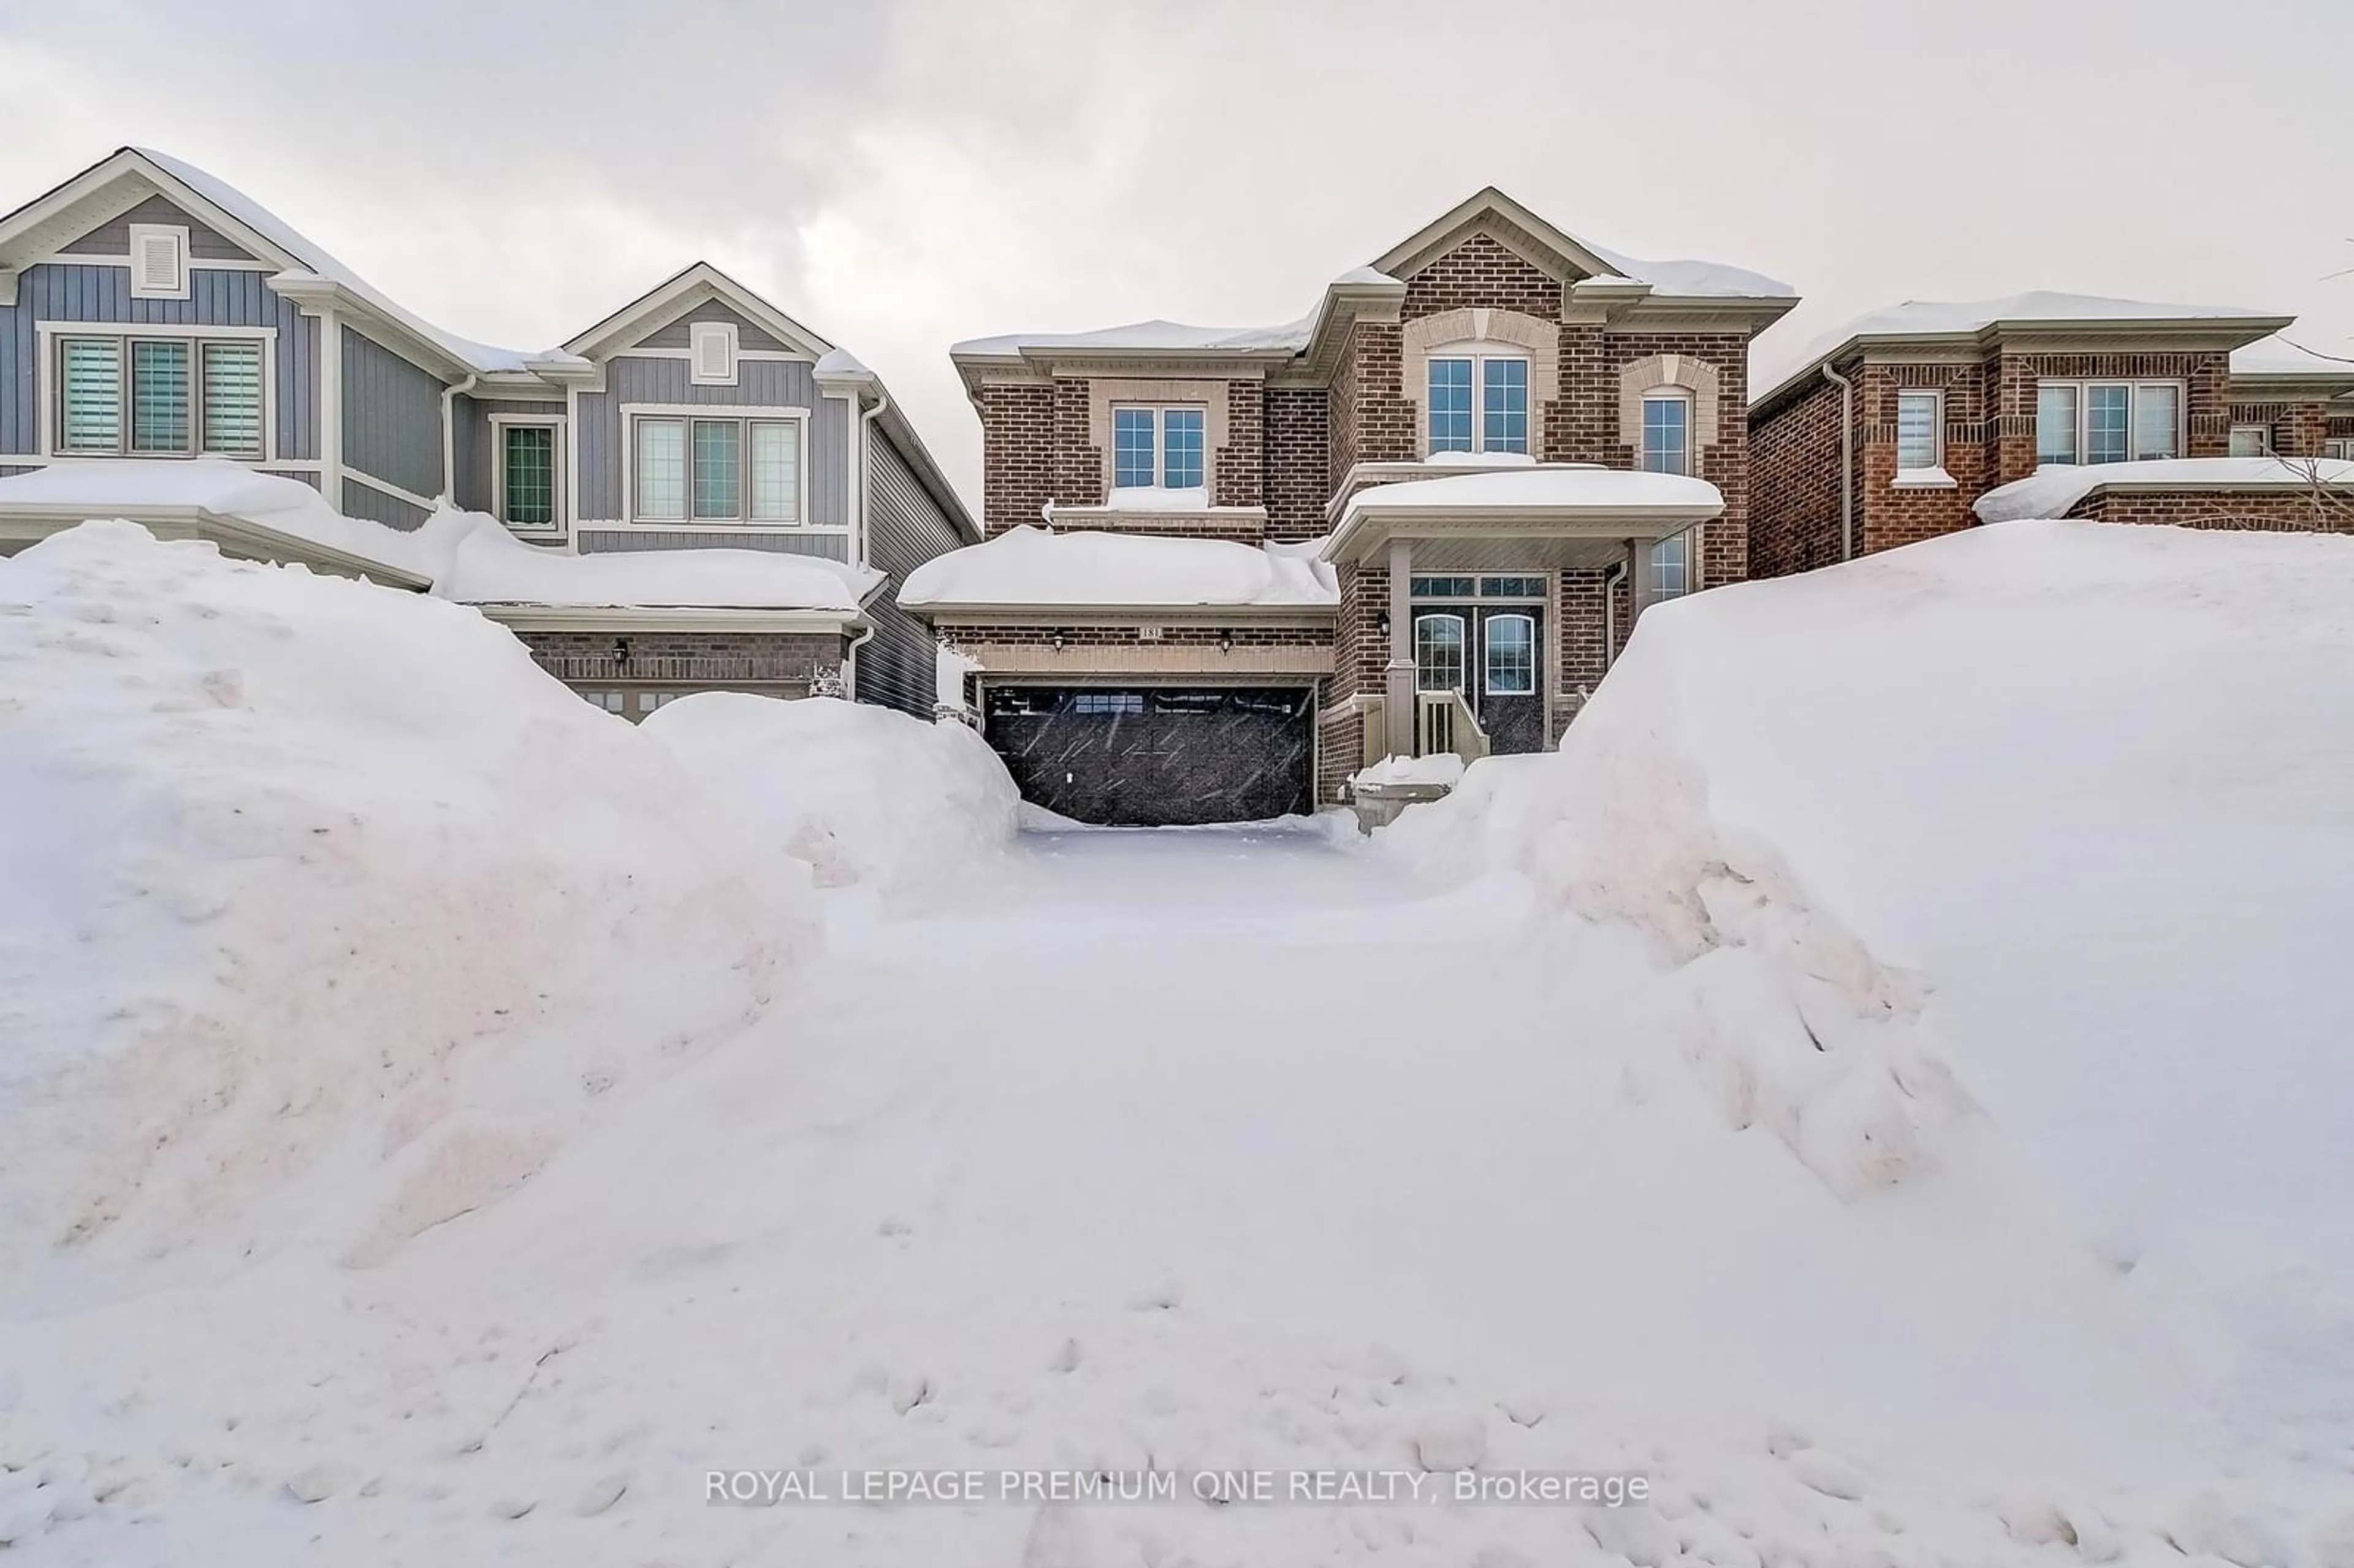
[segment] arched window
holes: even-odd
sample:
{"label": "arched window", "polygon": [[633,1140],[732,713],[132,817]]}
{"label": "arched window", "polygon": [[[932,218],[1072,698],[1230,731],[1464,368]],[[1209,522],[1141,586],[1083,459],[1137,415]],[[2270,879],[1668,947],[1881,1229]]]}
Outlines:
{"label": "arched window", "polygon": [[1484,692],[1490,696],[1532,695],[1536,691],[1535,624],[1532,615],[1517,614],[1489,613],[1484,624]]}
{"label": "arched window", "polygon": [[1466,690],[1466,639],[1464,617],[1451,613],[1422,613],[1415,618],[1416,679],[1417,691],[1429,692]]}

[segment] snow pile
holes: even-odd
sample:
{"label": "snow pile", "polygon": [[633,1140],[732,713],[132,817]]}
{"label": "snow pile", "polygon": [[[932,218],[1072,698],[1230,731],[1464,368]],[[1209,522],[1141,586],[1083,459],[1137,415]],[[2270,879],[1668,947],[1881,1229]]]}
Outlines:
{"label": "snow pile", "polygon": [[2354,541],[2020,522],[1780,581],[1729,588],[1656,609],[1552,758],[1474,766],[1447,801],[1411,809],[1389,834],[1393,850],[1429,864],[1481,864],[1527,879],[1552,909],[1641,938],[1650,959],[1622,998],[1681,1051],[1731,1126],[1765,1125],[1850,1203],[1880,1191],[2027,1194],[2118,1276],[2123,1302],[2162,1335],[2239,1443],[2276,1463],[2274,1504],[2291,1508],[2301,1465],[2337,1474],[2353,1448],[2354,1150],[2343,1108],[2354,1100],[2354,999],[2338,950],[2354,903]]}
{"label": "snow pile", "polygon": [[2311,490],[2317,484],[2328,486],[2335,504],[2354,503],[2354,462],[2334,460],[2264,456],[2155,460],[2098,464],[2044,464],[2029,476],[1986,492],[1974,505],[1983,523],[2059,518],[2096,489],[2122,487],[2177,489],[2186,491]]}
{"label": "snow pile", "polygon": [[1019,795],[1002,763],[978,733],[961,723],[932,724],[880,707],[829,698],[782,701],[744,694],[707,692],[670,703],[647,718],[641,730],[671,749],[685,770],[743,816],[755,832],[810,866],[820,887],[864,885],[887,894],[964,872],[1002,853],[1016,830]]}
{"label": "snow pile", "polygon": [[1420,758],[1389,757],[1351,776],[1350,782],[1355,785],[1452,787],[1460,781],[1466,769],[1462,758],[1453,753],[1439,753]]}
{"label": "snow pile", "polygon": [[417,535],[340,514],[313,487],[298,480],[259,472],[228,460],[207,457],[191,460],[130,460],[58,463],[0,480],[0,504],[80,517],[104,516],[154,508],[199,508],[429,577],[438,563],[433,548]]}
{"label": "snow pile", "polygon": [[1057,532],[1025,525],[1002,532],[985,542],[935,556],[909,574],[897,597],[907,608],[1014,605],[1161,608],[1207,607],[1329,608],[1339,602],[1333,568],[1314,557],[1322,542],[1257,546],[1228,541],[1095,532]]}
{"label": "snow pile", "polygon": [[731,833],[671,758],[541,673],[514,639],[471,610],[361,583],[222,559],[208,544],[160,544],[129,523],[89,523],[0,562],[0,1274],[29,1290],[54,1267],[81,1292],[177,1252],[195,1272],[288,1248],[375,1265],[425,1230],[506,1197],[553,1157],[615,1086],[696,1054],[762,1015],[783,972],[815,938],[807,878],[795,864]]}

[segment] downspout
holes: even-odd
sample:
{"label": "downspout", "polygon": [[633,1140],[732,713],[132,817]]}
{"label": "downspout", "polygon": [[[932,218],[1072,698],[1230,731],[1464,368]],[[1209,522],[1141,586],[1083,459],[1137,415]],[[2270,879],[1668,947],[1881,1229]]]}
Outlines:
{"label": "downspout", "polygon": [[[877,399],[873,408],[862,410],[860,419],[857,535],[858,561],[862,566],[869,564],[869,514],[871,507],[871,444],[874,438],[873,422],[891,406],[889,395],[877,380],[876,385]],[[845,645],[843,666],[844,697],[857,702],[856,655],[858,649],[875,636],[876,629],[871,621]],[[896,595],[896,583],[887,590]]]}
{"label": "downspout", "polygon": [[454,404],[455,397],[471,393],[479,383],[480,373],[470,371],[463,382],[453,387],[446,387],[442,396],[442,416],[444,448],[442,499],[453,511],[457,509],[455,498]]}
{"label": "downspout", "polygon": [[1853,458],[1853,383],[1826,364],[1822,366],[1824,376],[1841,388],[1840,461],[1840,465],[1841,541],[1841,560],[1853,560],[1854,553],[1852,461]]}
{"label": "downspout", "polygon": [[876,628],[870,621],[845,644],[842,669],[844,700],[856,701],[855,662],[857,650],[875,636]]}
{"label": "downspout", "polygon": [[1602,585],[1603,605],[1605,615],[1604,666],[1606,673],[1615,662],[1616,638],[1615,617],[1615,589],[1628,573],[1624,562],[1614,562],[1606,570]]}

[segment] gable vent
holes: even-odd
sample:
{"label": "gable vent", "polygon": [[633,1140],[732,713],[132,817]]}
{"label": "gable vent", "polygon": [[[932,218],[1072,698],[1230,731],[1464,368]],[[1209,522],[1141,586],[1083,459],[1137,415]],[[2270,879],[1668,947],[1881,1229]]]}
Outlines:
{"label": "gable vent", "polygon": [[737,334],[734,324],[726,323],[695,323],[691,329],[692,380],[698,385],[733,385],[737,379]]}
{"label": "gable vent", "polygon": [[133,297],[185,299],[188,294],[188,229],[180,227],[137,224],[129,226]]}

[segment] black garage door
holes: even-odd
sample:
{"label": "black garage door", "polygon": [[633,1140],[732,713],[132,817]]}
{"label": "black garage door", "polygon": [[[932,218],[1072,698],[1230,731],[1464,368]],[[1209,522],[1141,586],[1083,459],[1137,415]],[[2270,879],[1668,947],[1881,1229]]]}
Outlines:
{"label": "black garage door", "polygon": [[1307,688],[1119,689],[991,685],[984,702],[985,733],[1012,772],[1024,799],[1079,821],[1111,825],[1170,825],[1257,821],[1312,810],[1312,693]]}

